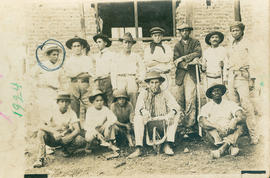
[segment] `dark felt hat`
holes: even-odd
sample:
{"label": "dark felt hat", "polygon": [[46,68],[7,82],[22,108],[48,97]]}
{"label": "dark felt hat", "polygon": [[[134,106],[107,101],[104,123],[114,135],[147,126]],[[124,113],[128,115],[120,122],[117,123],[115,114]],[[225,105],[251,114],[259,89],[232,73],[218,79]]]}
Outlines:
{"label": "dark felt hat", "polygon": [[222,92],[222,97],[226,92],[226,86],[222,84],[219,84],[215,83],[213,84],[208,88],[206,92],[206,96],[211,99],[212,97],[212,93],[213,89],[218,88],[220,88]]}
{"label": "dark felt hat", "polygon": [[220,40],[219,44],[223,42],[224,38],[224,34],[218,31],[214,31],[209,33],[208,33],[205,38],[205,40],[206,44],[211,45],[210,41],[209,41],[211,37],[211,36],[216,35],[218,35],[220,39]]}
{"label": "dark felt hat", "polygon": [[165,80],[165,78],[161,76],[159,72],[155,71],[151,71],[147,73],[145,78],[145,82],[147,83],[152,79],[159,79],[161,82],[162,84]]}
{"label": "dark felt hat", "polygon": [[79,42],[83,47],[83,48],[87,48],[86,49],[87,54],[90,50],[90,46],[86,40],[81,38],[77,36],[75,36],[75,37],[68,40],[67,39],[66,46],[70,49],[72,48],[72,44],[75,42]]}
{"label": "dark felt hat", "polygon": [[107,43],[106,47],[110,47],[112,43],[112,42],[107,35],[100,33],[98,34],[96,34],[93,38],[93,39],[96,43],[97,39],[99,39],[100,38]]}

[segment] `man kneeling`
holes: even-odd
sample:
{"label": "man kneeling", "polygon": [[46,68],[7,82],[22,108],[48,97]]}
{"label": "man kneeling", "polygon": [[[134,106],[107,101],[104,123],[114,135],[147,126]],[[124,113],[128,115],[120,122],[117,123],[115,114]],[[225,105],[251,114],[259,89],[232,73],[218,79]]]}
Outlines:
{"label": "man kneeling", "polygon": [[60,92],[57,98],[57,103],[59,107],[55,111],[54,109],[49,119],[49,121],[44,123],[38,132],[39,146],[39,151],[38,160],[34,163],[33,167],[37,168],[45,166],[44,165],[46,154],[46,145],[54,147],[59,146],[63,146],[64,156],[66,157],[70,155],[70,152],[67,150],[71,147],[78,147],[85,143],[83,137],[79,136],[80,130],[79,121],[74,111],[69,107],[70,103],[70,95],[64,92]]}
{"label": "man kneeling", "polygon": [[143,145],[144,129],[146,124],[151,118],[158,117],[165,117],[166,123],[167,137],[164,146],[164,150],[165,154],[169,155],[173,155],[174,153],[170,145],[174,142],[175,134],[177,127],[180,114],[180,107],[172,95],[168,90],[161,91],[160,85],[166,80],[157,72],[153,71],[146,74],[145,82],[148,84],[148,88],[140,93],[138,97],[135,111],[134,122],[134,128],[136,144],[136,150],[128,157],[131,158],[136,157],[141,155],[141,148]]}
{"label": "man kneeling", "polygon": [[199,123],[202,128],[206,131],[206,135],[209,136],[214,143],[214,145],[219,146],[218,150],[211,151],[212,158],[220,158],[228,150],[231,155],[235,156],[239,153],[239,149],[236,144],[238,139],[243,133],[243,125],[245,120],[242,108],[238,106],[235,102],[226,100],[221,98],[226,93],[226,88],[224,85],[215,83],[211,86],[210,86],[206,92],[206,96],[212,100],[206,104],[201,108],[201,112],[199,116]]}

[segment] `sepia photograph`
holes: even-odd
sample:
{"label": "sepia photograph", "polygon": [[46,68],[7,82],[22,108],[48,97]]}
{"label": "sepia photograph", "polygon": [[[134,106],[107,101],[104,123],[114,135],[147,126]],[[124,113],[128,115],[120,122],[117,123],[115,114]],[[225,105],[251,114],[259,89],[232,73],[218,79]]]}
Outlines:
{"label": "sepia photograph", "polygon": [[195,178],[269,178],[270,158],[269,83],[269,2],[265,0],[80,0],[38,0],[20,1],[12,0],[3,2],[0,6],[0,34],[2,41],[0,45],[0,115],[1,135],[0,156],[1,160],[0,177],[48,178],[75,177],[172,177]]}

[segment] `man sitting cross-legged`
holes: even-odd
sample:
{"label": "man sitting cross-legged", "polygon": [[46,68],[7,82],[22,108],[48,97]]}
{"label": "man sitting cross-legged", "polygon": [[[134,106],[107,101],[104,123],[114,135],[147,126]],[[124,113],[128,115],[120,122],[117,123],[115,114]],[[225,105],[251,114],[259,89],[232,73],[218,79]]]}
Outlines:
{"label": "man sitting cross-legged", "polygon": [[226,100],[222,98],[226,91],[226,87],[221,84],[214,84],[206,90],[206,96],[212,100],[203,106],[200,113],[199,118],[199,123],[202,128],[206,131],[206,135],[211,137],[214,144],[219,147],[218,150],[211,151],[212,158],[220,158],[228,150],[231,155],[235,156],[239,153],[239,149],[236,144],[238,139],[243,133],[243,125],[245,121],[245,116],[244,116],[242,108],[238,106],[235,102]]}
{"label": "man sitting cross-legged", "polygon": [[39,145],[39,149],[38,160],[34,163],[33,167],[38,168],[43,167],[46,155],[46,145],[54,147],[59,146],[63,146],[64,156],[69,156],[70,154],[68,148],[72,147],[76,147],[83,146],[84,142],[84,138],[79,135],[80,132],[79,121],[77,118],[76,114],[70,107],[70,94],[63,92],[59,92],[57,99],[58,108],[52,112],[51,116],[49,117],[49,121],[44,123],[38,132]]}

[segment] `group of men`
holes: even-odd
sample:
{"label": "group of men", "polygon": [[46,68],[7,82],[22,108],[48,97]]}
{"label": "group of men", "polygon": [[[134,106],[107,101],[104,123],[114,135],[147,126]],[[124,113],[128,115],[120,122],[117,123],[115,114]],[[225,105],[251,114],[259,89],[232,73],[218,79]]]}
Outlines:
{"label": "group of men", "polygon": [[[254,108],[249,99],[249,83],[251,79],[248,45],[243,37],[245,26],[240,22],[234,22],[230,27],[233,41],[227,50],[220,45],[224,39],[224,35],[220,32],[215,31],[206,35],[205,41],[209,46],[203,54],[199,40],[190,37],[192,27],[184,23],[178,29],[182,37],[172,50],[169,45],[163,43],[162,40],[165,30],[159,27],[155,27],[150,30],[153,41],[144,48],[144,59],[138,54],[133,52],[132,48],[136,41],[129,32],[124,34],[119,40],[121,44],[121,51],[117,53],[110,50],[111,41],[105,34],[97,34],[93,38],[99,49],[99,53],[92,55],[87,55],[90,50],[90,46],[86,40],[78,37],[74,37],[66,42],[66,46],[72,51],[71,57],[66,60],[61,70],[51,72],[39,71],[38,75],[43,76],[42,83],[38,86],[43,89],[41,95],[49,101],[51,97],[55,96],[58,107],[47,109],[41,107],[46,118],[38,133],[39,143],[39,156],[33,167],[43,167],[46,154],[46,145],[53,147],[62,145],[64,155],[70,155],[69,148],[84,145],[86,152],[91,152],[93,144],[98,144],[109,147],[117,156],[119,150],[115,142],[117,134],[121,132],[127,139],[129,146],[133,147],[133,131],[135,136],[135,150],[128,158],[133,158],[141,155],[147,124],[150,120],[163,120],[166,132],[166,139],[163,146],[164,153],[168,155],[174,155],[172,147],[175,140],[176,131],[179,124],[183,125],[187,130],[191,130],[195,127],[197,122],[204,132],[218,149],[211,152],[212,158],[218,158],[228,151],[232,155],[237,155],[239,151],[237,144],[238,137],[242,135],[246,126],[248,130],[252,144],[258,144],[258,138]],[[198,114],[196,83],[200,81],[199,72],[205,72],[207,81],[206,95],[210,101],[202,107]],[[55,45],[48,45],[44,50],[44,54],[48,59],[45,64],[52,67],[59,65],[58,59],[61,49]],[[175,66],[175,83],[177,87],[177,95],[173,96],[164,84],[171,86],[172,79],[168,77]],[[56,98],[56,91],[60,91]]]}

